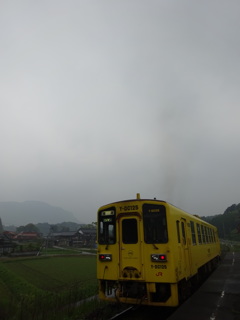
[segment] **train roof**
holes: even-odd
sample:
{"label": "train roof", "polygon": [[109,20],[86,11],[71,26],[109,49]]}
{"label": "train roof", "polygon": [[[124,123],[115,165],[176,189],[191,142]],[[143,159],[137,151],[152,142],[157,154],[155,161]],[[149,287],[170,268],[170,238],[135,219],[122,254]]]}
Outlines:
{"label": "train roof", "polygon": [[151,199],[152,198],[143,198],[145,199],[140,198],[140,194],[138,193],[137,192],[136,198],[130,199],[121,200],[109,203],[101,206],[100,208],[103,207],[116,204],[119,203],[127,202],[138,201],[144,202],[149,201],[159,203],[164,203],[181,211],[188,215],[188,216],[193,217],[201,222],[203,222],[208,225],[209,225],[213,226],[208,222],[207,222],[197,215],[196,214],[192,214],[188,212],[187,212],[180,208],[164,200],[159,200],[155,198]]}

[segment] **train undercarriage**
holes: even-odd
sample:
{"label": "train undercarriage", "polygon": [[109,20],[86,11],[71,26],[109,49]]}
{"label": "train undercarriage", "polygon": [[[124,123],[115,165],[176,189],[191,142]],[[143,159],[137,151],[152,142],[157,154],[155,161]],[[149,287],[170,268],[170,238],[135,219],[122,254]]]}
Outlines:
{"label": "train undercarriage", "polygon": [[165,283],[161,282],[155,283],[149,283],[144,281],[128,280],[121,280],[117,281],[109,280],[100,280],[100,295],[103,300],[117,301],[123,303],[148,305],[169,306],[173,307],[177,306],[187,299],[199,286],[217,266],[219,261],[219,256],[199,268],[197,274],[188,279],[183,279],[176,283]]}

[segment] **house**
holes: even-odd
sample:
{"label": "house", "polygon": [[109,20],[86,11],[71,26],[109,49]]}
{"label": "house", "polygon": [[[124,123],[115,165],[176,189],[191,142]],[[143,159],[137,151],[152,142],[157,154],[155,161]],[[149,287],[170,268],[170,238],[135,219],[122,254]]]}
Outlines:
{"label": "house", "polygon": [[13,237],[13,240],[22,241],[35,241],[41,238],[41,235],[39,233],[35,232],[25,232],[23,231],[17,234]]}
{"label": "house", "polygon": [[78,232],[79,232],[79,241],[83,241],[82,242],[84,246],[93,247],[95,246],[97,238],[97,230],[94,228],[80,228]]}
{"label": "house", "polygon": [[52,233],[48,236],[48,240],[49,239],[53,241],[54,245],[63,246],[67,246],[71,245],[74,240],[78,240],[78,232],[76,231],[66,231],[62,232]]}
{"label": "house", "polygon": [[60,246],[70,246],[81,247],[83,246],[92,247],[95,245],[96,241],[96,233],[97,235],[96,229],[92,228],[81,228],[76,231],[68,231],[53,233],[49,234],[48,239],[53,241],[54,244]]}
{"label": "house", "polygon": [[12,252],[15,245],[9,237],[3,233],[0,233],[0,256],[3,255],[7,254]]}
{"label": "house", "polygon": [[10,231],[3,231],[3,235],[4,233],[9,239],[13,239],[17,234],[16,232]]}
{"label": "house", "polygon": [[10,237],[8,237],[7,233],[6,235],[3,229],[1,217],[0,220],[0,256],[3,255],[7,254],[12,252],[14,247],[15,246]]}

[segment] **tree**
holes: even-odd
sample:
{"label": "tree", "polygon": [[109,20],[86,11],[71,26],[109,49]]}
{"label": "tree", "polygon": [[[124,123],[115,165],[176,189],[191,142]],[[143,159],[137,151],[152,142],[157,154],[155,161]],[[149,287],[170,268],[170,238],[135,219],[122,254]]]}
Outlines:
{"label": "tree", "polygon": [[31,223],[27,224],[28,225],[18,227],[16,230],[18,233],[23,232],[35,232],[39,233],[39,230],[34,224]]}
{"label": "tree", "polygon": [[212,218],[209,222],[214,225],[218,228],[219,237],[222,238],[227,239],[231,239],[234,237],[236,240],[236,234],[240,232],[240,204],[236,205],[237,204],[233,204],[225,210],[226,211],[222,214],[214,216]]}

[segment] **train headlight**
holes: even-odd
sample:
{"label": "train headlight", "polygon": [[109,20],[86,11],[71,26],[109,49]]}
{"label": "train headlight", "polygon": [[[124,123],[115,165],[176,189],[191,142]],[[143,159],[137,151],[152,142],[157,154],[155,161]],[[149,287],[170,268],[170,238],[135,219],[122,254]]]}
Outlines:
{"label": "train headlight", "polygon": [[112,261],[112,255],[110,254],[99,254],[99,260],[102,261]]}
{"label": "train headlight", "polygon": [[167,256],[164,254],[152,254],[151,257],[151,261],[154,262],[166,262],[167,260]]}

